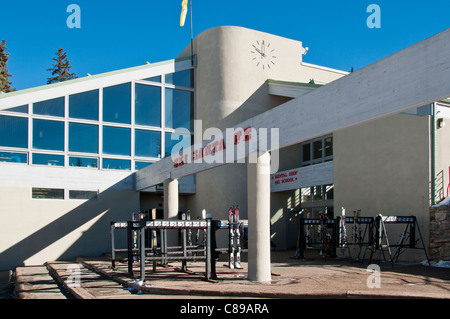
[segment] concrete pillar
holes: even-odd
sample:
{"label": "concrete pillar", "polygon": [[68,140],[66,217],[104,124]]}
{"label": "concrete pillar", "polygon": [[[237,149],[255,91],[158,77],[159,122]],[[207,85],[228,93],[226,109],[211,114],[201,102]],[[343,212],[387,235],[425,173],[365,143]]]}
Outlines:
{"label": "concrete pillar", "polygon": [[270,156],[269,152],[264,152],[258,156],[257,163],[249,163],[247,167],[248,216],[249,229],[248,254],[248,280],[258,282],[267,282],[271,281],[270,232]]}
{"label": "concrete pillar", "polygon": [[[174,180],[168,179],[163,182],[164,188],[164,219],[177,219],[179,208],[179,193],[178,180]],[[170,247],[178,245],[178,231],[174,230],[166,230],[166,234],[167,236],[166,240],[166,244]]]}
{"label": "concrete pillar", "polygon": [[164,181],[163,186],[164,184],[164,219],[176,219],[178,214],[179,208],[179,192],[178,194],[179,185],[178,180],[171,180],[169,179]]}

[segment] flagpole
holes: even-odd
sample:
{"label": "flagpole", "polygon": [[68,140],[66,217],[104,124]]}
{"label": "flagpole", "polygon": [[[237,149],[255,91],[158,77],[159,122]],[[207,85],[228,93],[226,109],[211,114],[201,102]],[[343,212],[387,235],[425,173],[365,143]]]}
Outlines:
{"label": "flagpole", "polygon": [[190,15],[191,33],[191,45],[190,43],[191,49],[191,58],[192,66],[194,66],[194,60],[193,43],[193,18],[192,9],[192,0],[190,0]]}

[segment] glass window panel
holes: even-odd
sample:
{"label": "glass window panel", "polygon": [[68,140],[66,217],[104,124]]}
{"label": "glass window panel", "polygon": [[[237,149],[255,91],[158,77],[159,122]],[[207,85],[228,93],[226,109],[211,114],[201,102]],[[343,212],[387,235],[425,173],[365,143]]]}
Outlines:
{"label": "glass window panel", "polygon": [[6,109],[4,111],[20,113],[26,113],[24,114],[28,113],[28,105],[22,105],[24,106],[19,106]]}
{"label": "glass window panel", "polygon": [[177,73],[166,74],[165,79],[166,84],[170,84],[180,86],[189,87],[193,87],[192,83],[191,70],[184,70],[186,71],[175,72]]}
{"label": "glass window panel", "polygon": [[33,148],[40,149],[53,150],[64,151],[64,122],[56,121],[33,119]]}
{"label": "glass window panel", "polygon": [[70,157],[69,160],[69,166],[74,167],[81,167],[94,168],[98,168],[98,159],[96,158],[76,157]]}
{"label": "glass window panel", "polygon": [[165,92],[165,124],[167,128],[185,128],[189,130],[191,129],[191,103],[193,96],[192,92],[171,89],[167,88]]}
{"label": "glass window panel", "polygon": [[161,79],[162,79],[161,75],[157,75],[159,76],[156,76],[144,79],[145,81],[149,81],[161,83]]}
{"label": "glass window panel", "polygon": [[326,185],[325,187],[326,195],[326,199],[329,200],[334,199],[334,185]]}
{"label": "glass window panel", "polygon": [[103,128],[103,153],[109,154],[120,155],[124,155],[131,156],[131,129],[126,128],[105,126]]}
{"label": "glass window panel", "polygon": [[[166,132],[165,135],[165,156],[171,156],[173,147],[179,143],[183,143],[180,145],[182,149],[190,147],[191,143],[191,136],[189,135],[183,135],[176,133],[170,133]],[[176,140],[172,140],[172,135],[173,137]],[[178,148],[178,153],[180,150],[178,146]]]}
{"label": "glass window panel", "polygon": [[75,123],[69,123],[69,151],[74,152],[94,153],[98,153],[98,126],[96,125],[85,124]]}
{"label": "glass window panel", "polygon": [[28,157],[27,153],[6,152],[1,152],[0,150],[0,162],[17,163],[28,163]]}
{"label": "glass window panel", "polygon": [[332,156],[333,154],[333,138],[331,137],[327,137],[329,138],[325,138],[325,157]]}
{"label": "glass window panel", "polygon": [[325,199],[323,197],[322,186],[315,186],[314,189],[315,189],[314,192],[314,200],[321,200]]}
{"label": "glass window panel", "polygon": [[161,158],[161,133],[156,131],[151,131],[141,130],[135,129],[135,156]]}
{"label": "glass window panel", "polygon": [[311,144],[309,143],[302,145],[302,161],[305,162],[310,161],[311,159]]}
{"label": "glass window panel", "polygon": [[26,118],[0,115],[0,146],[9,147],[28,148],[28,119]]}
{"label": "glass window panel", "polygon": [[131,83],[127,83],[118,85],[104,88],[103,91],[103,120],[109,122],[129,124],[131,123]]}
{"label": "glass window panel", "polygon": [[89,191],[73,190],[69,190],[69,199],[89,200],[97,200],[98,198],[98,192],[96,191]]}
{"label": "glass window panel", "polygon": [[131,161],[129,160],[116,159],[112,159],[104,158],[102,162],[103,169],[108,169],[127,170],[131,170]]}
{"label": "glass window panel", "polygon": [[43,154],[36,154],[36,153],[32,155],[32,163],[36,165],[61,166],[64,166],[64,157],[63,155]]}
{"label": "glass window panel", "polygon": [[61,117],[64,117],[65,103],[64,104],[65,99],[64,97],[60,97],[60,98],[53,99],[35,103],[33,105],[33,112],[34,114],[45,115]]}
{"label": "glass window panel", "polygon": [[302,188],[301,191],[301,203],[308,202],[312,201],[311,190],[313,190],[309,187],[307,188]]}
{"label": "glass window panel", "polygon": [[161,87],[137,84],[135,86],[135,123],[139,125],[156,126],[161,128]]}
{"label": "glass window panel", "polygon": [[32,188],[32,198],[37,199],[64,199],[64,189],[59,189],[39,188]]}
{"label": "glass window panel", "polygon": [[98,120],[99,116],[99,90],[94,90],[69,96],[69,117],[74,118],[92,120]]}
{"label": "glass window panel", "polygon": [[322,158],[322,140],[317,141],[313,142],[313,159],[318,159]]}
{"label": "glass window panel", "polygon": [[150,162],[146,162],[136,161],[135,164],[135,170],[139,170],[144,168],[154,163]]}

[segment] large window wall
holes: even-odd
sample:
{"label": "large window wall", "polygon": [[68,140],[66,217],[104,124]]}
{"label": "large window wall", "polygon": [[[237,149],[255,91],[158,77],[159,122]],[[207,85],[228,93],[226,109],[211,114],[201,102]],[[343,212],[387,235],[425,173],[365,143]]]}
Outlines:
{"label": "large window wall", "polygon": [[59,167],[78,167],[88,169],[99,169],[138,170],[170,154],[171,148],[176,142],[171,139],[172,133],[191,131],[194,112],[194,91],[192,69],[181,71],[99,88],[79,93],[61,96],[14,107],[0,112],[0,162],[19,163],[26,165],[41,165]]}

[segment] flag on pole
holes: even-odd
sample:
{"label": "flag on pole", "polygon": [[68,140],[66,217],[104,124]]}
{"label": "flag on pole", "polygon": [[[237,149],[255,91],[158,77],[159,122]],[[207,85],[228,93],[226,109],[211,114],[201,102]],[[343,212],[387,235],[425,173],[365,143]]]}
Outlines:
{"label": "flag on pole", "polygon": [[188,7],[188,0],[183,0],[182,3],[182,10],[180,20],[180,26],[183,27],[185,23],[186,15],[188,10],[187,5]]}

